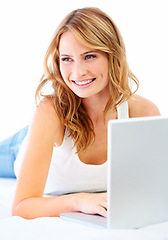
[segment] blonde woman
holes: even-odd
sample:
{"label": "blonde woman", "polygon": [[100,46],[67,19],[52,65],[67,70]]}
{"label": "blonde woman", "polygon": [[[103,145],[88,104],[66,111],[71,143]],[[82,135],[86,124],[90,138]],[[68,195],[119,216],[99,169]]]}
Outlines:
{"label": "blonde woman", "polygon": [[[132,73],[128,67],[123,40],[117,27],[109,16],[97,8],[83,8],[74,11],[67,15],[57,29],[45,57],[44,66],[44,73],[36,93],[36,97],[40,99],[34,114],[31,125],[19,151],[15,164],[15,172],[17,176],[17,186],[13,204],[13,215],[17,215],[28,219],[45,216],[59,216],[62,212],[79,211],[92,214],[99,214],[105,217],[107,216],[107,197],[106,193],[107,157],[107,122],[111,119],[159,115],[159,110],[153,103],[135,94],[138,87],[138,80]],[[43,95],[43,89],[47,83],[52,83],[53,93],[49,95]],[[134,83],[134,92],[131,91],[130,83]]]}

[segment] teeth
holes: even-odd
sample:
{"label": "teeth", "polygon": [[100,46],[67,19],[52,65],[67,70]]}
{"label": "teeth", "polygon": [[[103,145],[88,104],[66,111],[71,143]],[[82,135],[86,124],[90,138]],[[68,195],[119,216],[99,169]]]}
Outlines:
{"label": "teeth", "polygon": [[87,80],[79,82],[75,82],[77,81],[74,82],[78,85],[83,85],[91,83],[93,80],[94,79],[90,80]]}

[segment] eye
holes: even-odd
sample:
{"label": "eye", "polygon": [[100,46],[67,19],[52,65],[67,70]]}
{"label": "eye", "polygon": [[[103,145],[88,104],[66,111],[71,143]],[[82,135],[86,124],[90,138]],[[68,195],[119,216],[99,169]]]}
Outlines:
{"label": "eye", "polygon": [[96,55],[90,54],[91,55],[87,55],[85,56],[85,60],[93,59],[96,58]]}
{"label": "eye", "polygon": [[63,57],[65,58],[61,58],[61,61],[66,62],[71,62],[72,60],[72,59],[68,57]]}

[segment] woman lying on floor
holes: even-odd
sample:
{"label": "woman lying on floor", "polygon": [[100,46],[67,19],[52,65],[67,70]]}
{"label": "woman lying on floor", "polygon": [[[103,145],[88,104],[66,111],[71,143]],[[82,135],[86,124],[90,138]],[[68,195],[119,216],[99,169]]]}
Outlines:
{"label": "woman lying on floor", "polygon": [[[129,83],[133,81],[138,89],[138,81],[128,67],[123,40],[117,27],[113,21],[107,14],[96,8],[84,8],[75,10],[68,14],[58,27],[46,54],[44,64],[44,73],[36,93],[36,98],[40,98],[30,126],[23,129],[14,136],[4,141],[1,145],[1,160],[3,168],[1,172],[3,175],[10,167],[9,176],[15,176],[13,170],[13,164],[15,164],[15,173],[17,177],[17,186],[13,206],[13,215],[17,215],[28,219],[45,216],[58,216],[64,212],[76,211],[107,216],[107,185],[106,181],[107,175],[107,122],[111,119],[117,119],[159,115],[159,109],[148,100],[135,94],[131,89]],[[43,88],[48,83],[52,83],[53,91],[52,95],[42,96]],[[45,193],[59,197],[43,197]],[[10,157],[9,151],[13,151]]]}

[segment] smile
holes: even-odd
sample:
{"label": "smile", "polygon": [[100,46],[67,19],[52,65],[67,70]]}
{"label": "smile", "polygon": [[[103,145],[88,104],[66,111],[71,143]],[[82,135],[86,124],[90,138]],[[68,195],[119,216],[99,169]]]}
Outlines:
{"label": "smile", "polygon": [[81,86],[87,85],[93,82],[96,78],[94,78],[92,79],[80,81],[71,81],[74,82],[76,85]]}

